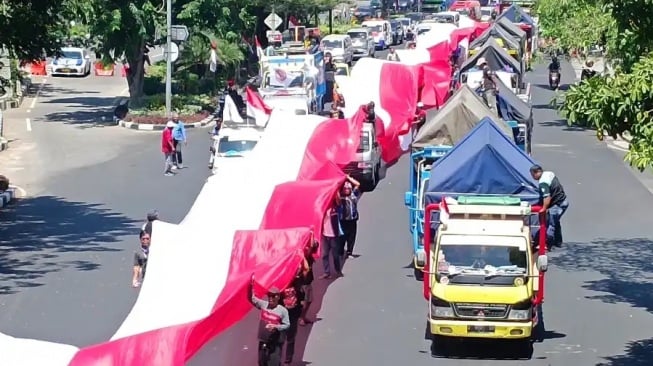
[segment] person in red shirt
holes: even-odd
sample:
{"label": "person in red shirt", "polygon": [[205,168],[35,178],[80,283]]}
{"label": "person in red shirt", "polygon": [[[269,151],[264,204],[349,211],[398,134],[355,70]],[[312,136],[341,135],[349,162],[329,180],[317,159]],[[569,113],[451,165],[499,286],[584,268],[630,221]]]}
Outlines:
{"label": "person in red shirt", "polygon": [[165,167],[164,176],[175,176],[172,170],[173,164],[172,156],[175,151],[173,139],[172,131],[175,126],[175,123],[171,121],[168,121],[165,128],[162,133],[161,147],[165,158]]}

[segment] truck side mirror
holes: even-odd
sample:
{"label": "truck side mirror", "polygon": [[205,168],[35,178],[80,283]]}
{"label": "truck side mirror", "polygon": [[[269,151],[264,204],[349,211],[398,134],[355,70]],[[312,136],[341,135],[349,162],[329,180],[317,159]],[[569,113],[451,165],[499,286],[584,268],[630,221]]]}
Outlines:
{"label": "truck side mirror", "polygon": [[412,192],[405,192],[404,198],[404,202],[405,206],[409,206],[408,207],[412,206],[412,199],[413,197]]}
{"label": "truck side mirror", "polygon": [[537,258],[537,266],[539,271],[542,272],[546,272],[548,269],[548,256],[546,255],[539,255]]}

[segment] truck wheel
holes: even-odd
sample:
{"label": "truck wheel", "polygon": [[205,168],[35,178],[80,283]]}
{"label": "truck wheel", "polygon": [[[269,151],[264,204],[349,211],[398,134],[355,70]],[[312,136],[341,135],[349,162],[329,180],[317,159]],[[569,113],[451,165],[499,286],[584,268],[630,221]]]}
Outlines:
{"label": "truck wheel", "polygon": [[417,281],[423,281],[424,279],[424,273],[422,270],[415,267],[414,262],[413,264],[414,276]]}
{"label": "truck wheel", "polygon": [[431,357],[448,357],[449,351],[449,342],[446,337],[435,335],[431,335]]}

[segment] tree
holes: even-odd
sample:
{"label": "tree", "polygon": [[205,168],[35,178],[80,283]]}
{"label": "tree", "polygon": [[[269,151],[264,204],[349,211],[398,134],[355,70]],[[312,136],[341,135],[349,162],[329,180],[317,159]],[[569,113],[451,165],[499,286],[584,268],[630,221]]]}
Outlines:
{"label": "tree", "polygon": [[45,52],[50,53],[55,51],[59,48],[61,40],[58,36],[63,28],[67,27],[66,19],[62,15],[65,5],[64,1],[50,0],[4,0],[0,5],[0,41],[2,45],[13,56],[20,59],[33,60],[41,59]]}
{"label": "tree", "polygon": [[90,12],[84,16],[93,16],[89,21],[91,32],[98,40],[98,51],[102,55],[104,62],[113,62],[124,59],[129,65],[130,71],[127,76],[131,106],[139,106],[142,100],[143,94],[144,68],[144,49],[148,40],[153,40],[157,27],[161,27],[165,19],[165,4],[160,1],[146,0],[90,0],[91,6],[84,10]]}
{"label": "tree", "polygon": [[[614,137],[629,133],[631,138],[628,153],[626,157],[630,164],[642,170],[653,165],[653,87],[650,81],[653,77],[653,10],[649,0],[627,0],[616,2],[602,0],[594,3],[589,0],[541,0],[538,4],[538,14],[547,35],[558,37],[563,46],[572,47],[586,46],[605,39],[608,57],[616,66],[616,75],[586,79],[566,92],[564,103],[559,107],[570,123],[595,128],[599,139],[603,138],[604,133]],[[592,29],[602,30],[603,34],[600,38],[582,30],[583,23],[588,26],[593,23],[598,25]],[[563,14],[571,10],[577,11],[571,13]],[[574,16],[582,19],[569,19]]]}

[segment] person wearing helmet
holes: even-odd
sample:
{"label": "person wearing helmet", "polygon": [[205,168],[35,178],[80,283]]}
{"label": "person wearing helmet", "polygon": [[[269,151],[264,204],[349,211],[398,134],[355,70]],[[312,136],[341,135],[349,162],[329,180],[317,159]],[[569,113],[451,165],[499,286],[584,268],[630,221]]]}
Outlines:
{"label": "person wearing helmet", "polygon": [[399,61],[399,58],[394,48],[390,48],[389,52],[387,56],[387,60],[392,61]]}
{"label": "person wearing helmet", "polygon": [[559,85],[560,81],[560,65],[558,60],[556,56],[553,56],[551,62],[548,67],[549,71],[549,84],[552,89],[557,89]]}
{"label": "person wearing helmet", "polygon": [[281,296],[281,292],[276,286],[269,289],[267,295],[267,300],[260,299],[254,295],[254,276],[252,275],[248,289],[248,299],[252,305],[261,311],[258,330],[258,365],[263,366],[279,366],[281,361],[281,350],[284,338],[284,334],[290,326],[290,322],[288,310],[280,304]]}

